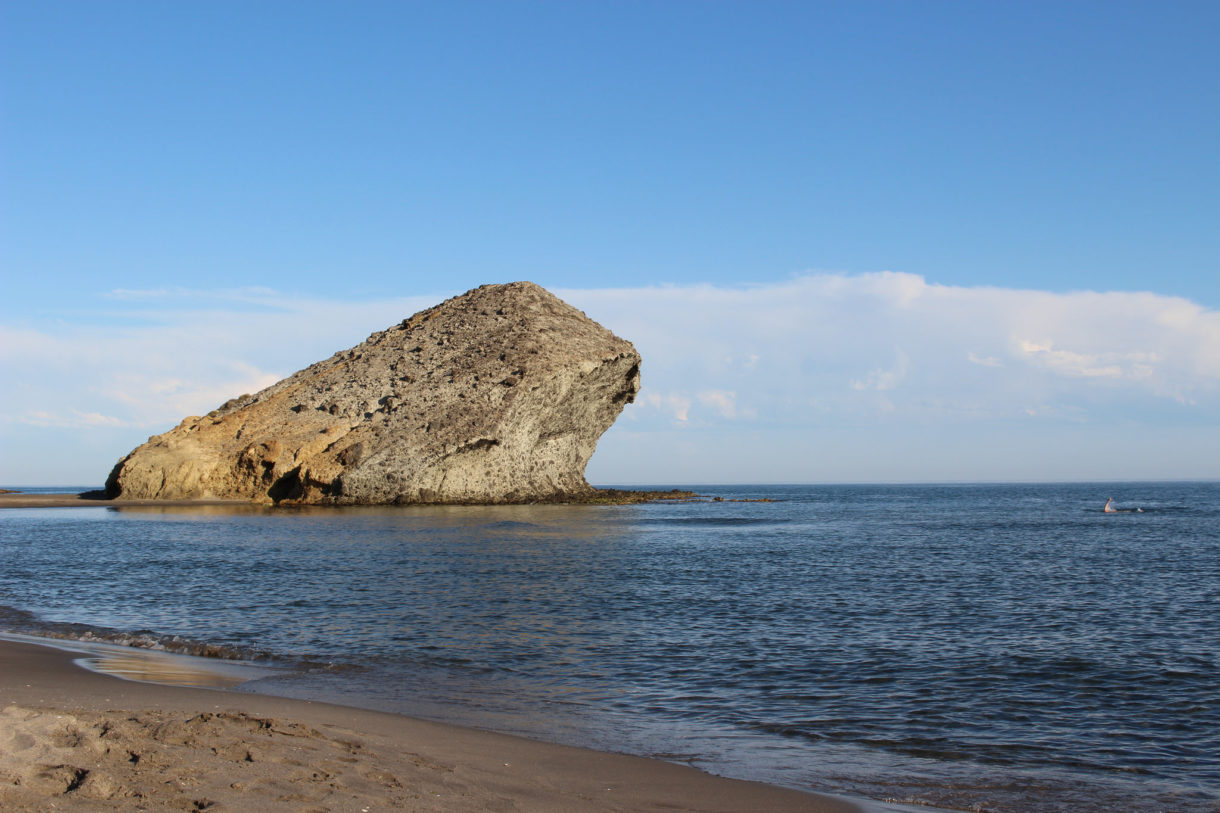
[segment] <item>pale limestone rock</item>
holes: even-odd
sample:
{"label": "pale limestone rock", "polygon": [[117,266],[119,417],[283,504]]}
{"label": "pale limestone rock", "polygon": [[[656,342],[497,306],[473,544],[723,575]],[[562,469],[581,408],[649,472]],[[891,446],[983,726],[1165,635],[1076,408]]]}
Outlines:
{"label": "pale limestone rock", "polygon": [[106,485],[109,495],[121,499],[241,498],[255,501],[355,504],[412,503],[495,503],[558,499],[590,493],[583,471],[600,437],[638,392],[640,358],[633,347],[534,283],[483,286],[416,315],[259,392],[234,399],[207,416],[186,418],[180,425],[135,449],[115,466]]}

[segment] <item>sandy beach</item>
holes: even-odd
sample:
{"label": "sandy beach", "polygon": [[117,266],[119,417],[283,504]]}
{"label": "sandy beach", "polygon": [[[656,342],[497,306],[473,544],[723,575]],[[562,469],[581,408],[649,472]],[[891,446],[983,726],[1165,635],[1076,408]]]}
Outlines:
{"label": "sandy beach", "polygon": [[687,810],[710,811],[814,811],[844,813],[861,809],[846,802],[762,784],[718,778],[682,765],[557,745],[340,706],[229,691],[135,682],[77,667],[74,653],[27,643],[0,640],[0,808],[7,810],[291,810],[566,811]]}

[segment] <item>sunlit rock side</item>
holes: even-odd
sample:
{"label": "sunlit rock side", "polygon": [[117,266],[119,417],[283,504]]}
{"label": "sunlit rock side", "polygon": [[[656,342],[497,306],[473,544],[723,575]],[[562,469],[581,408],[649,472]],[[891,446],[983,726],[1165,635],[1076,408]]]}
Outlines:
{"label": "sunlit rock side", "polygon": [[117,463],[107,480],[107,496],[120,499],[238,498],[261,502],[361,504],[410,503],[499,503],[562,499],[591,493],[583,473],[599,438],[638,392],[640,358],[633,347],[536,284],[519,282],[483,286],[422,312],[261,391],[232,400],[205,417],[189,417],[171,431],[151,438]]}

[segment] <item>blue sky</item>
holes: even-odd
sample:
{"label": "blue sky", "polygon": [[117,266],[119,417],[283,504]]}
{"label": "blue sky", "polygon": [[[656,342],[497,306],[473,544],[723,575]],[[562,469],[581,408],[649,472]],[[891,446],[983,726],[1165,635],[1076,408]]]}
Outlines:
{"label": "blue sky", "polygon": [[147,435],[352,344],[423,306],[483,283],[527,278],[555,290],[639,346],[645,357],[643,396],[604,438],[588,474],[596,482],[967,480],[1220,477],[1220,52],[1220,3],[1097,2],[75,3],[0,3],[0,482],[93,483]]}

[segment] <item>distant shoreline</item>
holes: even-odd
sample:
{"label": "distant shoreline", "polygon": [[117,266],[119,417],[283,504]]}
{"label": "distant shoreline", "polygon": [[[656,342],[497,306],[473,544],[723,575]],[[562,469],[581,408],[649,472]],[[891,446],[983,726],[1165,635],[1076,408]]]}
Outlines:
{"label": "distant shoreline", "polygon": [[205,506],[228,505],[251,505],[245,500],[114,500],[99,496],[100,492],[62,493],[37,493],[9,492],[0,494],[0,508],[97,507],[154,506]]}
{"label": "distant shoreline", "polygon": [[[0,508],[123,507],[146,507],[262,506],[262,504],[240,499],[218,499],[214,498],[196,499],[150,500],[110,499],[102,491],[89,491],[77,493],[31,493],[9,490],[0,490]],[[698,493],[676,489],[668,491],[649,491],[610,489],[595,489],[591,493],[584,495],[566,495],[544,500],[532,500],[518,504],[624,505],[661,501],[685,501],[702,499]],[[518,503],[405,503],[398,507],[419,505],[501,505]],[[335,505],[324,503],[308,503],[307,507],[367,507],[362,505]],[[277,507],[286,509],[300,507],[296,504],[284,503]]]}

